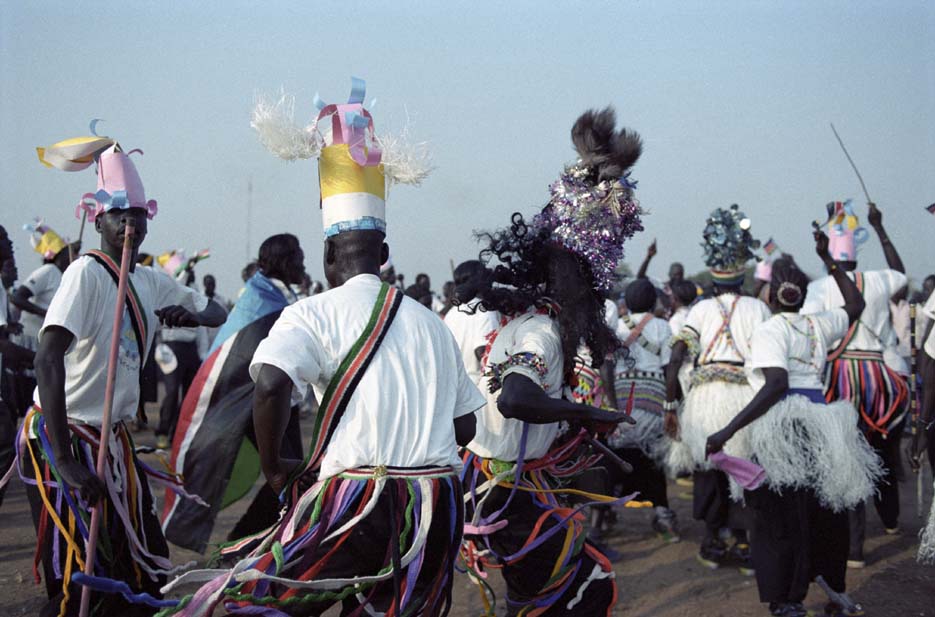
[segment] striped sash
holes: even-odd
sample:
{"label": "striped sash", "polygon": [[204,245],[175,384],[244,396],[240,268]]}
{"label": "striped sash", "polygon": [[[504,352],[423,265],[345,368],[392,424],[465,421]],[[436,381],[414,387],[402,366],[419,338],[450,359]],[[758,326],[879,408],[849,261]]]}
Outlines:
{"label": "striped sash", "polygon": [[[148,324],[145,313],[141,307],[141,302],[130,277],[127,278],[128,290],[126,299],[131,325],[136,338],[141,360],[141,367],[147,356],[145,347],[148,333]],[[119,285],[119,277],[120,267],[111,257],[99,250],[90,250],[85,254],[100,264],[111,277],[115,285]]]}
{"label": "striped sash", "polygon": [[328,444],[345,411],[349,401],[369,365],[379,348],[395,316],[402,301],[403,293],[397,288],[383,282],[368,323],[360,336],[341,363],[331,380],[320,403],[312,438],[311,447],[302,465],[298,467],[288,482],[287,487],[294,484],[294,480],[307,471],[316,471],[320,468],[321,462]]}

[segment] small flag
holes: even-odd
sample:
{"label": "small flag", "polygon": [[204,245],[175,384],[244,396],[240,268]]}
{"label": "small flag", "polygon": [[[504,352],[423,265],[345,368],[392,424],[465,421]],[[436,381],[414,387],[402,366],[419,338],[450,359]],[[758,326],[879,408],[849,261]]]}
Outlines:
{"label": "small flag", "polygon": [[926,207],[926,209],[929,213],[934,214],[935,214],[935,203],[932,204]]}
{"label": "small flag", "polygon": [[778,246],[771,237],[766,242],[763,247],[765,252],[768,256],[772,255],[778,248]]}

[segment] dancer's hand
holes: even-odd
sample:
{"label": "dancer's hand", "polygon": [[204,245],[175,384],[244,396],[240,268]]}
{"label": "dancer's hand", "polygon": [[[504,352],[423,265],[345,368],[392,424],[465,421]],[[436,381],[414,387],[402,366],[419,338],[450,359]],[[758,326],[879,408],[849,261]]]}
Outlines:
{"label": "dancer's hand", "polygon": [[62,480],[69,487],[80,494],[82,499],[92,506],[105,496],[105,486],[95,473],[69,455],[56,460],[56,467]]}
{"label": "dancer's hand", "polygon": [[171,305],[155,310],[155,313],[163,326],[171,328],[176,327],[196,327],[201,325],[197,315],[179,305]]}
{"label": "dancer's hand", "polygon": [[613,411],[603,409],[586,405],[582,405],[588,410],[586,421],[594,425],[602,425],[607,424],[611,425],[610,431],[614,425],[621,423],[636,424],[636,420],[624,413]]}
{"label": "dancer's hand", "polygon": [[302,462],[292,459],[280,459],[277,465],[272,469],[264,469],[264,474],[268,483],[277,495],[282,492],[292,474]]}
{"label": "dancer's hand", "polygon": [[731,431],[725,428],[709,436],[706,442],[706,457],[722,450],[725,443],[734,435]]}
{"label": "dancer's hand", "polygon": [[654,239],[647,249],[647,257],[651,258],[657,255],[657,246],[656,239]]}
{"label": "dancer's hand", "polygon": [[680,427],[677,412],[673,410],[664,412],[664,433],[671,439],[676,441],[680,440]]}
{"label": "dancer's hand", "polygon": [[868,221],[871,226],[876,229],[882,227],[882,212],[877,208],[876,204],[872,202],[868,202]]}
{"label": "dancer's hand", "polygon": [[825,262],[830,259],[829,248],[829,238],[824,232],[817,228],[813,233],[816,244],[816,252],[821,259]]}
{"label": "dancer's hand", "polygon": [[921,469],[927,447],[927,436],[925,430],[918,430],[914,436],[906,452],[911,468],[914,473],[919,473]]}

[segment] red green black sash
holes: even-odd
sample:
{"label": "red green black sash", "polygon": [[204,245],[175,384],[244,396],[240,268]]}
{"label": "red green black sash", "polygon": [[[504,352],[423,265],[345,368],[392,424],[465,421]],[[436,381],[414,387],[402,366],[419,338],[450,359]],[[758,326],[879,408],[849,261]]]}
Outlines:
{"label": "red green black sash", "polygon": [[[136,338],[141,360],[141,365],[145,362],[147,354],[145,349],[148,331],[148,323],[138,295],[131,280],[128,276],[128,291],[126,300],[131,324]],[[100,264],[111,277],[115,285],[119,285],[119,277],[120,267],[111,257],[99,250],[90,250],[85,254]]]}

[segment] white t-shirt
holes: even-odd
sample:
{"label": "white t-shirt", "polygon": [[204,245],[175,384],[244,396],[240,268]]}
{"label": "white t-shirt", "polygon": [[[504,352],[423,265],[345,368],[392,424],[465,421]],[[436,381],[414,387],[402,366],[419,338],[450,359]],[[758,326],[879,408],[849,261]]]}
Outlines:
{"label": "white t-shirt", "polygon": [[462,359],[465,368],[472,381],[476,384],[480,383],[482,370],[481,363],[475,353],[476,348],[486,348],[487,336],[499,327],[499,313],[495,311],[485,311],[479,309],[472,313],[478,303],[478,299],[474,298],[464,306],[453,306],[444,318],[444,322],[451,331],[461,351]]}
{"label": "white t-shirt", "polygon": [[[632,370],[659,372],[669,363],[671,352],[669,342],[672,335],[668,322],[659,318],[651,317],[642,330],[639,337],[629,346],[629,359],[635,361],[627,363],[622,357],[618,361],[616,369],[618,373],[624,373],[632,363]],[[632,313],[619,320],[616,333],[621,342],[626,342],[632,330],[630,326],[636,327],[645,317],[647,313]]]}
{"label": "white t-shirt", "polygon": [[[351,397],[344,414],[334,432],[321,465],[321,477],[329,477],[351,468],[381,465],[405,467],[450,465],[460,469],[453,419],[474,412],[486,402],[465,371],[460,352],[450,331],[438,317],[410,298],[405,297],[379,348]],[[292,402],[299,405],[311,385],[320,402],[333,375],[367,325],[381,287],[378,276],[363,273],[330,290],[301,300],[285,308],[266,339],[257,346],[249,371],[255,381],[262,364],[274,366],[286,373],[293,383]]]}
{"label": "white t-shirt", "polygon": [[[487,385],[492,378],[502,380],[512,373],[521,374],[542,386],[547,395],[553,398],[562,398],[564,365],[558,325],[548,316],[531,311],[513,319],[500,329],[491,347],[485,368],[485,374],[492,372],[497,376],[485,376],[483,388],[488,403],[479,415],[474,439],[467,448],[481,457],[512,461],[518,460],[523,421],[505,418],[498,409],[497,400],[501,390],[491,394]],[[559,430],[559,423],[529,424],[525,460],[537,459],[547,453]]]}
{"label": "white t-shirt", "polygon": [[[889,307],[891,297],[901,288],[906,285],[907,280],[905,275],[894,270],[884,270],[863,272],[863,297],[866,305],[861,315],[854,336],[846,348],[854,350],[883,352],[895,339]],[[809,283],[801,314],[812,314],[844,306],[844,299],[833,277],[827,276]],[[854,272],[847,272],[848,276],[854,281]]]}
{"label": "white t-shirt", "polygon": [[[75,337],[64,357],[66,377],[65,386],[67,417],[99,427],[102,419],[108,362],[117,293],[117,285],[105,269],[89,256],[82,256],[75,260],[63,274],[61,284],[49,307],[40,336],[51,326],[61,326]],[[192,312],[204,311],[208,300],[197,292],[179,284],[171,277],[147,267],[136,267],[130,277],[147,324],[144,357],[140,357],[137,341],[128,313],[129,305],[125,308],[119,349],[112,420],[116,422],[135,418],[139,399],[139,371],[152,342],[158,320],[154,310],[170,305],[180,305]],[[37,387],[34,396],[36,404],[42,407]]]}
{"label": "white t-shirt", "polygon": [[676,309],[669,319],[669,324],[672,335],[677,335],[685,324],[690,311],[689,307],[681,306]]}
{"label": "white t-shirt", "polygon": [[[929,357],[935,359],[935,328],[934,326],[923,344],[923,349]],[[922,311],[930,320],[935,320],[935,292],[933,292],[928,299],[923,308]]]}
{"label": "white t-shirt", "polygon": [[[699,363],[723,362],[744,363],[750,354],[750,341],[756,326],[770,318],[771,314],[769,308],[761,301],[754,298],[729,293],[700,301],[691,308],[682,331],[698,340],[700,349],[698,359]],[[724,321],[723,315],[730,313],[732,304],[734,309],[731,315],[729,328],[730,336],[720,330]]]}
{"label": "white t-shirt", "polygon": [[[40,308],[47,310],[62,280],[62,273],[56,265],[49,263],[41,266],[30,274],[29,277],[20,285],[33,292],[28,301]],[[23,310],[21,317],[21,322],[23,326],[23,337],[30,349],[36,349],[39,333],[43,323],[43,317],[34,314]]]}
{"label": "white t-shirt", "polygon": [[841,307],[810,315],[782,312],[756,327],[752,339],[752,350],[749,366],[751,370],[750,383],[757,389],[765,382],[762,372],[763,368],[781,368],[787,371],[789,388],[824,390],[823,373],[829,347],[833,341],[840,339],[847,331],[849,324],[847,313]]}

